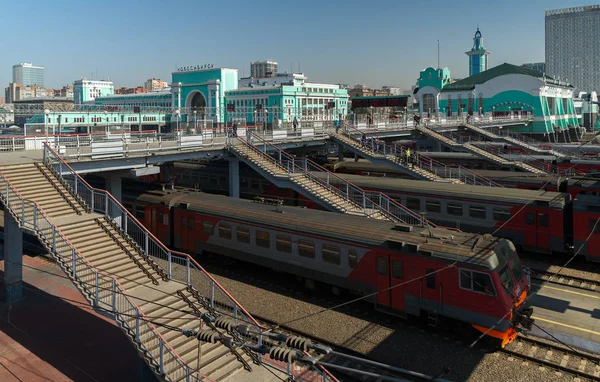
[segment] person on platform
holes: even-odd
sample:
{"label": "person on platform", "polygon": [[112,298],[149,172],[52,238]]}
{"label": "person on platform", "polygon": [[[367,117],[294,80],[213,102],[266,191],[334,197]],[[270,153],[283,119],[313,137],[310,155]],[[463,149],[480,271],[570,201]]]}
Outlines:
{"label": "person on platform", "polygon": [[232,128],[233,132],[233,137],[237,137],[237,131],[238,127],[237,122],[234,121]]}
{"label": "person on platform", "polygon": [[293,128],[294,134],[297,130],[298,122],[297,117],[294,117],[293,124]]}
{"label": "person on platform", "polygon": [[411,153],[410,148],[407,148],[406,152],[405,150],[406,160],[406,164],[407,166],[410,165],[411,161]]}
{"label": "person on platform", "polygon": [[361,146],[364,148],[366,148],[366,141],[367,139],[366,134],[363,133],[361,137]]}

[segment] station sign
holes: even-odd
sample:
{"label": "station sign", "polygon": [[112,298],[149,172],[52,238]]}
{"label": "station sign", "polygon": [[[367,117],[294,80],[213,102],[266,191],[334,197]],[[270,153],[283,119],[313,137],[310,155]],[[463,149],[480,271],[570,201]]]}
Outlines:
{"label": "station sign", "polygon": [[177,72],[184,72],[200,70],[208,69],[212,69],[214,68],[214,64],[202,64],[204,65],[200,65],[186,66],[177,68]]}

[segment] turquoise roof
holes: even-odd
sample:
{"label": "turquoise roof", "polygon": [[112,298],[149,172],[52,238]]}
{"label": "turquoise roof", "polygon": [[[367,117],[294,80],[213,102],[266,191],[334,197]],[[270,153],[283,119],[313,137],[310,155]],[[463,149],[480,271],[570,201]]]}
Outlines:
{"label": "turquoise roof", "polygon": [[447,85],[443,87],[442,92],[469,90],[474,89],[476,85],[482,84],[494,78],[505,75],[514,74],[519,74],[531,76],[545,80],[546,83],[568,87],[572,87],[571,85],[557,80],[552,77],[531,69],[506,63],[502,64],[456,82]]}

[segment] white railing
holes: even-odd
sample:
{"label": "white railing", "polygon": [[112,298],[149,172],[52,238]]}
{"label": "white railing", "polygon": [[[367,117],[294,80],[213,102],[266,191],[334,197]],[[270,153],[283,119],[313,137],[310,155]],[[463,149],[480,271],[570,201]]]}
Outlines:
{"label": "white railing", "polygon": [[[155,259],[159,265],[164,265],[167,276],[172,281],[195,288],[201,295],[206,297],[210,307],[234,319],[235,324],[249,325],[256,332],[260,332],[263,328],[225,289],[188,254],[170,250],[163,244],[149,231],[107,191],[93,188],[70,167],[49,145],[44,144],[44,162],[57,175],[64,179],[74,194],[78,195],[90,210],[97,213],[103,214],[109,218],[119,227],[121,231],[134,241],[140,251]],[[177,371],[182,375],[170,376],[177,381],[187,378],[196,378],[195,371],[183,364]],[[158,365],[162,365],[177,359],[163,359],[166,349],[162,349]],[[314,370],[321,375],[324,381],[328,380],[327,371],[323,369]],[[175,351],[169,348],[172,352],[176,356]],[[265,357],[265,362],[271,361]],[[163,340],[165,346],[169,345]]]}
{"label": "white railing", "polygon": [[[274,166],[290,177],[297,175],[302,176],[309,180],[308,191],[312,192],[324,188],[329,191],[326,196],[322,196],[329,204],[345,209],[349,206],[362,210],[365,216],[369,216],[378,212],[391,221],[400,222],[412,225],[422,226],[426,223],[430,225],[435,226],[419,215],[380,192],[368,192],[351,183],[335,174],[330,172],[307,158],[298,159],[273,145],[255,133],[249,133],[248,138],[244,139],[238,137],[238,141],[242,143],[242,148],[233,144],[232,150],[248,157],[251,152],[260,155],[260,165],[264,168],[269,165]],[[340,205],[335,201],[336,197],[345,201],[347,205]],[[267,154],[269,150],[274,151],[273,155]]]}

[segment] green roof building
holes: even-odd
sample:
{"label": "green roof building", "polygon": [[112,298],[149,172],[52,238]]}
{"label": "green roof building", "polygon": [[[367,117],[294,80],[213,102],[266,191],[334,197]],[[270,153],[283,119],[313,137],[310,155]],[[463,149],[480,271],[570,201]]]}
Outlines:
{"label": "green roof building", "polygon": [[428,68],[422,71],[418,80],[415,95],[418,102],[421,115],[440,118],[462,116],[469,114],[476,117],[493,116],[497,117],[527,114],[531,115],[533,122],[525,126],[514,127],[514,130],[524,133],[546,135],[550,133],[559,132],[580,126],[573,103],[574,89],[572,85],[536,71],[515,65],[505,63],[452,83],[450,72],[447,68],[441,69]]}

